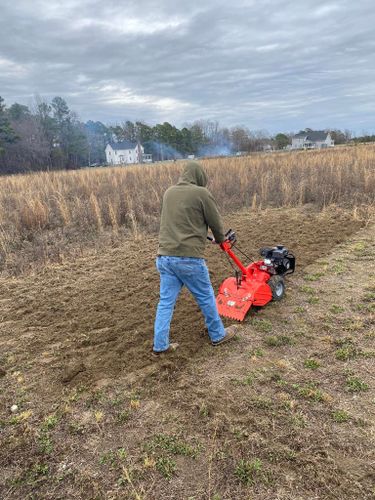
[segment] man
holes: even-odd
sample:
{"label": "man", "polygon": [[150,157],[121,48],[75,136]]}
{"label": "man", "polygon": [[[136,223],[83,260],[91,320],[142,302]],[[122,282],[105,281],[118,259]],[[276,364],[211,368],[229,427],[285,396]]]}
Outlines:
{"label": "man", "polygon": [[206,187],[207,183],[207,176],[199,164],[195,162],[188,162],[185,167],[177,185],[170,187],[164,194],[162,206],[158,254],[156,265],[160,275],[160,299],[157,310],[154,328],[154,342],[153,351],[155,355],[176,349],[178,344],[169,343],[170,324],[175,304],[181,288],[185,285],[193,295],[203,313],[212,345],[216,346],[234,337],[236,329],[235,325],[225,329],[217,310],[215,297],[203,255],[207,238],[207,229],[210,228],[217,243],[223,242],[225,238],[221,220],[215,200]]}

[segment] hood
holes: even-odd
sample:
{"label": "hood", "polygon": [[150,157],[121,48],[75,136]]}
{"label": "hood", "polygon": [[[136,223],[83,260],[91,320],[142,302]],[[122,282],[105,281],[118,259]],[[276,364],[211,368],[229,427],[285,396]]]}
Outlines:
{"label": "hood", "polygon": [[206,174],[201,166],[197,163],[191,161],[186,164],[184,169],[179,179],[178,184],[185,183],[194,184],[198,186],[205,187],[207,184],[207,178]]}

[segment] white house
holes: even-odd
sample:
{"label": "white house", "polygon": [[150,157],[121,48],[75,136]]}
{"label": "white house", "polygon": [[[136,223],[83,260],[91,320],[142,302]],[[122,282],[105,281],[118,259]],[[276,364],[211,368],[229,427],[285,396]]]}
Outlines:
{"label": "white house", "polygon": [[112,142],[108,144],[105,149],[106,158],[107,164],[112,165],[143,163],[143,162],[148,163],[152,161],[152,156],[150,155],[144,154],[144,147],[139,143],[135,143],[128,141],[124,141],[120,142]]}
{"label": "white house", "polygon": [[306,130],[308,131],[301,132],[297,134],[292,138],[292,142],[291,149],[319,149],[326,148],[334,146],[334,141],[331,136],[329,132],[321,131],[314,131]]}

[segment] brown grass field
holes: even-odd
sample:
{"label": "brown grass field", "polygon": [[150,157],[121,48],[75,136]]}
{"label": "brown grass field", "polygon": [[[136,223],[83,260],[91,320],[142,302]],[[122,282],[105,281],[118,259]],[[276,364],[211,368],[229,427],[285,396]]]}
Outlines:
{"label": "brown grass field", "polygon": [[[210,177],[210,188],[221,205],[226,226],[237,230],[240,247],[254,257],[261,246],[283,243],[297,255],[297,272],[287,280],[287,295],[283,300],[249,312],[234,343],[215,348],[210,345],[198,307],[185,291],[177,303],[171,331],[172,339],[181,345],[175,354],[155,359],[151,355],[153,321],[158,295],[158,278],[154,262],[160,201],[163,191],[177,179],[182,163],[0,178],[0,245],[1,261],[0,292],[0,497],[6,499],[266,500],[347,499],[373,499],[375,494],[374,453],[375,260],[374,241],[375,149],[371,146],[329,151],[256,155],[246,158],[205,160],[204,165]],[[219,249],[208,244],[207,259],[214,288],[232,271]]]}
{"label": "brown grass field", "polygon": [[[81,255],[84,248],[113,245],[132,234],[137,235],[157,232],[161,198],[166,188],[177,180],[183,163],[177,162],[162,165],[91,169],[69,172],[44,173],[0,178],[0,271],[10,274],[19,274],[38,264],[43,265],[47,262],[62,262],[71,256]],[[375,157],[375,147],[368,146],[325,151],[317,151],[271,154],[261,154],[240,158],[221,158],[202,161],[210,177],[210,188],[216,197],[224,214],[247,206],[252,209],[290,207],[313,204],[321,208],[335,204],[351,209],[361,217],[374,205],[375,181],[374,169]]]}

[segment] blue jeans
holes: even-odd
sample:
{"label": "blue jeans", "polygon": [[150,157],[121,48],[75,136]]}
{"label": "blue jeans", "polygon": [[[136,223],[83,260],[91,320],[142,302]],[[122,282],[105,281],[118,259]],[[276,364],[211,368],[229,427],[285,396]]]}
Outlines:
{"label": "blue jeans", "polygon": [[211,284],[207,267],[204,258],[159,256],[156,261],[156,266],[160,275],[160,299],[157,310],[154,328],[154,351],[159,352],[167,350],[169,346],[169,337],[170,325],[176,301],[183,286],[185,285],[194,297],[200,308],[204,316],[206,325],[211,341],[215,342],[221,339],[225,336],[225,330],[217,309],[214,292]]}

